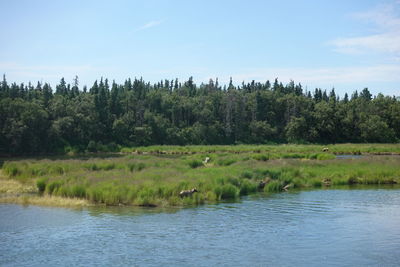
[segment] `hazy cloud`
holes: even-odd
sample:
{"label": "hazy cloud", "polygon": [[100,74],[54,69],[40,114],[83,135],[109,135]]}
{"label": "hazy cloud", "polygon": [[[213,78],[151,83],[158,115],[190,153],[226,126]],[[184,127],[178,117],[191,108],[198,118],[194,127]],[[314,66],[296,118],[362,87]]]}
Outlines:
{"label": "hazy cloud", "polygon": [[140,31],[154,27],[159,25],[164,22],[161,20],[153,20],[155,21],[151,21],[143,25],[135,30],[135,32]]}
{"label": "hazy cloud", "polygon": [[328,42],[335,47],[335,51],[348,54],[366,54],[372,52],[384,53],[392,57],[392,59],[397,59],[400,54],[400,17],[398,12],[400,5],[398,1],[389,4],[381,5],[372,10],[366,12],[351,14],[355,18],[370,24],[371,30],[376,33],[370,35],[354,37],[342,37]]}

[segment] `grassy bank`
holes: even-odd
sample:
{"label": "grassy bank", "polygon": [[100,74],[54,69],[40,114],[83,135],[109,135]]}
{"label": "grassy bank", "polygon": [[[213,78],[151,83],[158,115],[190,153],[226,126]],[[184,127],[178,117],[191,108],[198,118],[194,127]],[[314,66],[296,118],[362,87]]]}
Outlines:
{"label": "grassy bank", "polygon": [[200,146],[152,146],[131,148],[127,147],[121,148],[120,151],[124,153],[134,153],[165,154],[181,154],[204,153],[270,153],[276,155],[276,154],[299,153],[303,154],[306,153],[320,153],[324,147],[328,147],[331,154],[374,154],[378,155],[385,154],[400,154],[400,144],[347,144],[323,145],[298,145],[294,144],[280,145],[236,145],[232,146],[226,145]]}
{"label": "grassy bank", "polygon": [[[400,156],[368,156],[352,159],[335,159],[334,154],[397,154],[400,150],[400,145],[349,145],[328,146],[330,152],[321,152],[323,147],[314,145],[248,146],[204,146],[182,147],[149,147],[131,149],[136,153],[117,154],[99,158],[95,154],[76,157],[37,159],[8,159],[3,164],[2,171],[7,180],[16,182],[20,185],[34,187],[40,199],[57,197],[73,201],[84,200],[83,206],[89,203],[112,205],[169,206],[196,205],[206,203],[212,203],[258,192],[277,192],[300,188],[327,187],[334,185],[369,184],[393,184],[400,183]],[[198,192],[186,197],[180,197],[180,191],[197,188]],[[209,163],[203,163],[206,157],[210,158]],[[259,186],[262,180],[264,186]]]}

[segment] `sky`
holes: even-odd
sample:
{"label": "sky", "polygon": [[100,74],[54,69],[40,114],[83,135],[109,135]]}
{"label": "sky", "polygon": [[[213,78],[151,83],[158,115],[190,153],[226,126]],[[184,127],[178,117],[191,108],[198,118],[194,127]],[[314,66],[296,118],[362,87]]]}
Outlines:
{"label": "sky", "polygon": [[79,78],[80,86],[86,85],[90,87],[96,79],[103,77],[121,83],[129,77],[142,77],[147,81],[156,82],[162,79],[179,79],[183,81],[192,76],[197,84],[218,77],[220,84],[228,83],[231,76],[236,85],[254,80],[263,82],[277,78],[285,84],[292,80],[303,85],[308,90],[313,91],[316,87],[329,90],[334,88],[339,95],[368,87],[373,94],[379,93],[400,96],[400,0],[305,0],[301,1],[295,0],[228,0],[176,1],[172,0],[114,1],[0,0],[0,74],[5,74],[8,82],[49,82],[54,88],[63,76],[67,82],[72,82],[76,74]]}

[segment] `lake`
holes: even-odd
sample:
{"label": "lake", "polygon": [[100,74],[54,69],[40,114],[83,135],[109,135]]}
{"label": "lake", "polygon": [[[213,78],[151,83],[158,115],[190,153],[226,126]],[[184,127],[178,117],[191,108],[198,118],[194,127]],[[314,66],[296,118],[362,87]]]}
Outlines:
{"label": "lake", "polygon": [[0,204],[0,266],[90,266],[94,265],[111,266],[398,266],[400,261],[400,189],[372,188],[368,189],[301,191],[243,198],[240,202],[210,205],[181,209],[144,209],[124,207],[103,207],[87,208],[80,210],[57,208]]}

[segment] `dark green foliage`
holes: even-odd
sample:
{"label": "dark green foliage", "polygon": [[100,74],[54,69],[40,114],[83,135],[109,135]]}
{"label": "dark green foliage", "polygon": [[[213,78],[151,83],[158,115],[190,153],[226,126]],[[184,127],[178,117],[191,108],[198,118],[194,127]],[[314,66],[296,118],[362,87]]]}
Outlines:
{"label": "dark green foliage", "polygon": [[116,167],[115,163],[109,162],[105,163],[99,164],[94,163],[86,164],[84,166],[87,170],[94,171],[100,171],[102,170],[107,171],[112,170]]}
{"label": "dark green foliage", "polygon": [[226,184],[221,187],[220,199],[234,199],[239,196],[238,195],[239,191],[237,187],[231,184]]}
{"label": "dark green foliage", "polygon": [[196,168],[202,166],[203,166],[203,165],[202,161],[193,159],[193,160],[188,161],[188,165],[192,168]]}
{"label": "dark green foliage", "polygon": [[269,158],[269,156],[264,154],[255,154],[253,157],[254,159],[262,161],[267,161]]}
{"label": "dark green foliage", "polygon": [[3,169],[5,173],[6,174],[11,177],[13,177],[19,175],[21,172],[20,168],[14,164],[5,164],[3,167]]}
{"label": "dark green foliage", "polygon": [[132,172],[136,171],[140,171],[144,169],[146,167],[144,163],[140,162],[140,163],[131,162],[127,164],[127,168]]}
{"label": "dark green foliage", "polygon": [[249,171],[246,171],[241,174],[241,178],[251,179],[253,177],[253,173]]}
{"label": "dark green foliage", "polygon": [[247,195],[253,193],[257,191],[257,184],[251,182],[247,180],[243,180],[241,184],[240,185],[240,195]]}
{"label": "dark green foliage", "polygon": [[47,179],[41,178],[42,179],[38,179],[36,183],[36,185],[38,189],[39,193],[43,193],[45,191],[46,187],[46,185]]}
{"label": "dark green foliage", "polygon": [[51,195],[51,194],[56,193],[57,190],[62,186],[63,182],[61,181],[53,181],[48,183],[47,183],[45,188],[45,192]]}
{"label": "dark green foliage", "polygon": [[[118,152],[121,146],[173,145],[238,144],[254,143],[258,144],[273,143],[326,143],[349,142],[377,142],[381,143],[398,142],[400,138],[400,102],[398,98],[380,95],[373,97],[367,88],[359,92],[355,91],[350,99],[346,93],[342,101],[333,89],[328,93],[324,90],[318,88],[311,92],[304,92],[301,85],[293,82],[284,85],[276,79],[272,85],[269,81],[262,83],[253,82],[235,87],[232,80],[226,90],[213,80],[206,84],[196,85],[192,78],[184,82],[164,80],[152,85],[141,79],[127,80],[120,85],[113,82],[111,86],[106,78],[96,81],[88,91],[79,89],[78,76],[69,85],[63,77],[53,92],[49,84],[38,83],[36,87],[23,85],[9,84],[4,76],[0,88],[0,154],[32,154],[53,152],[74,154],[82,152]],[[220,160],[217,164],[226,166],[232,164],[233,160]],[[255,159],[263,161],[267,160],[268,155],[260,155]]]}

